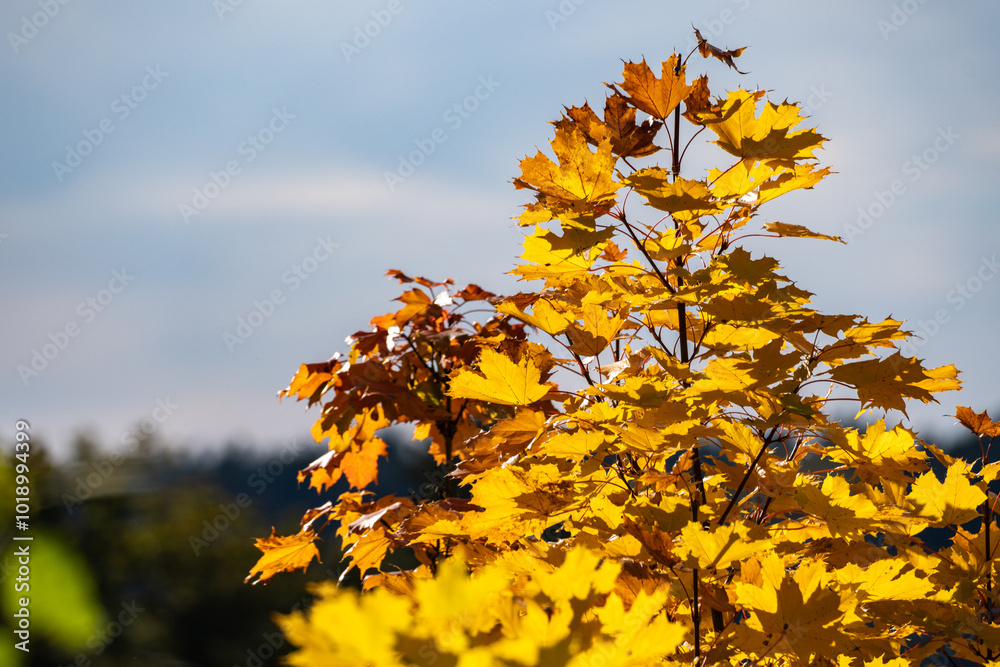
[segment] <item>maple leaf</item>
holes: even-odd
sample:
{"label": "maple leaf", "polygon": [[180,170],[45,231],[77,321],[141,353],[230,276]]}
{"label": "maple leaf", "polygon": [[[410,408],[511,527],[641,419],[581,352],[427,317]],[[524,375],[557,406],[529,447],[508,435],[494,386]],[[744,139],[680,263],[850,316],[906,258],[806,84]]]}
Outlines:
{"label": "maple leaf", "polygon": [[343,473],[352,487],[358,489],[363,488],[372,483],[377,483],[378,457],[386,457],[387,444],[378,437],[367,441],[358,449],[353,448],[340,454],[339,470]]}
{"label": "maple leaf", "polygon": [[737,201],[756,198],[758,206],[760,202],[759,189],[776,175],[782,172],[778,169],[756,160],[742,160],[725,170],[713,169],[709,170],[708,178],[709,186],[713,196],[721,200]]}
{"label": "maple leaf", "polygon": [[710,44],[702,36],[699,30],[695,28],[695,34],[698,44],[699,53],[704,58],[713,57],[723,62],[731,68],[741,74],[748,74],[741,71],[736,67],[733,59],[738,57],[744,52],[747,47],[743,47],[732,50],[723,50]]}
{"label": "maple leaf", "polygon": [[624,66],[622,88],[628,101],[637,108],[658,119],[665,119],[688,95],[690,87],[685,81],[685,68],[682,64],[678,71],[679,56],[674,54],[667,60],[662,62],[662,73],[660,78],[656,77],[644,59],[639,63],[626,62]]}
{"label": "maple leaf", "polygon": [[980,505],[988,499],[985,493],[970,483],[961,466],[955,465],[949,468],[943,482],[939,481],[933,471],[923,474],[913,482],[911,491],[907,498],[917,509],[917,516],[925,517],[934,522],[949,525],[960,525],[978,517]]}
{"label": "maple leaf", "polygon": [[707,569],[723,569],[729,567],[732,563],[744,560],[750,556],[766,551],[768,542],[765,533],[756,526],[742,523],[727,525],[715,525],[706,530],[699,522],[691,522],[679,532],[684,544],[677,549],[677,555],[686,560],[689,566]]}
{"label": "maple leaf", "polygon": [[532,310],[530,314],[521,309],[513,300],[504,301],[497,305],[497,312],[513,316],[549,334],[554,335],[561,334],[572,320],[561,312],[555,309],[550,301],[546,299],[539,299],[532,302]]}
{"label": "maple leaf", "polygon": [[541,454],[579,460],[593,455],[607,443],[608,435],[601,431],[579,429],[574,431],[562,431],[551,435],[537,446],[537,451]]}
{"label": "maple leaf", "polygon": [[859,494],[852,495],[850,487],[843,477],[829,476],[824,479],[820,488],[810,485],[803,485],[798,491],[796,498],[804,512],[823,520],[833,536],[848,535],[855,535],[870,528],[878,508],[866,497]]}
{"label": "maple leaf", "polygon": [[509,586],[508,575],[500,568],[492,568],[470,579],[468,567],[461,557],[446,561],[434,579],[416,580],[413,594],[418,610],[413,620],[424,635],[446,641],[437,645],[447,653],[461,654],[469,649],[469,636],[491,631],[497,620],[491,609],[491,603],[506,593]]}
{"label": "maple leaf", "polygon": [[556,163],[539,151],[534,157],[525,158],[520,164],[522,176],[514,181],[515,187],[532,189],[542,194],[569,202],[583,202],[603,208],[609,207],[620,185],[613,180],[613,171],[616,160],[612,154],[610,139],[600,141],[596,153],[590,151],[585,134],[577,128],[557,128],[551,146],[560,163]]}
{"label": "maple leaf", "polygon": [[656,152],[660,149],[652,143],[661,125],[644,121],[640,124],[636,125],[636,109],[630,106],[624,96],[613,94],[607,97],[604,113],[604,121],[613,142],[612,149],[614,153],[623,157],[644,157]]}
{"label": "maple leaf", "polygon": [[249,583],[257,574],[260,578],[252,583],[265,583],[278,573],[300,569],[305,570],[313,559],[320,560],[318,550],[314,543],[317,538],[316,534],[310,530],[305,530],[295,535],[282,537],[277,535],[273,527],[270,537],[257,539],[255,544],[263,553],[244,581]]}
{"label": "maple leaf", "polygon": [[750,389],[754,387],[760,383],[760,379],[756,378],[753,373],[745,368],[739,359],[727,358],[715,358],[709,362],[704,371],[705,378],[697,380],[691,387],[700,393],[706,393],[712,391],[727,393],[732,393]]}
{"label": "maple leaf", "polygon": [[791,576],[787,574],[779,556],[769,555],[763,558],[761,564],[762,578],[760,584],[739,582],[733,586],[737,601],[753,613],[747,624],[772,635],[784,651],[790,651],[806,660],[812,654],[837,654],[837,648],[845,643],[843,633],[835,626],[846,612],[841,607],[842,601],[837,593],[826,586],[829,576],[824,570],[822,562],[808,561],[801,563]]}
{"label": "maple leaf", "polygon": [[871,407],[899,410],[906,415],[904,398],[916,398],[926,403],[933,401],[932,391],[940,391],[958,388],[958,382],[954,377],[956,372],[953,366],[924,370],[915,359],[905,359],[898,353],[884,359],[869,359],[841,365],[831,369],[830,375],[834,380],[845,383],[856,388],[858,397],[862,402],[862,410]]}
{"label": "maple leaf", "polygon": [[278,393],[279,399],[294,395],[299,400],[308,399],[310,406],[318,401],[322,391],[344,365],[338,360],[339,354],[327,361],[313,364],[301,364],[297,372],[287,388]]}
{"label": "maple leaf", "polygon": [[720,324],[715,326],[705,334],[702,340],[704,345],[712,347],[723,347],[735,349],[755,349],[763,347],[781,335],[764,328],[737,326],[729,324]]}
{"label": "maple leaf", "polygon": [[587,273],[600,255],[605,243],[612,236],[614,229],[592,232],[576,229],[565,229],[562,237],[542,227],[538,227],[532,234],[526,237],[523,244],[524,248],[521,258],[527,263],[514,269],[511,273],[521,275],[523,279],[545,278],[547,280],[571,280],[579,275]]}
{"label": "maple leaf", "polygon": [[288,640],[298,648],[289,658],[289,664],[298,667],[322,665],[340,665],[346,667],[361,667],[398,665],[397,636],[410,627],[413,621],[410,611],[411,601],[381,588],[362,596],[347,594],[331,584],[324,583],[311,590],[319,598],[310,605],[308,612],[297,611],[287,616],[279,616],[277,621]]}
{"label": "maple leaf", "polygon": [[851,562],[836,574],[841,583],[849,585],[871,600],[919,600],[930,594],[934,587],[933,583],[926,578],[918,576],[916,571],[910,569],[903,573],[904,568],[908,567],[905,562],[888,559],[883,559],[863,568]]}
{"label": "maple leaf", "polygon": [[476,455],[490,457],[495,454],[505,459],[523,452],[535,440],[547,431],[546,418],[542,412],[524,408],[519,408],[512,417],[499,421],[491,426],[489,430],[472,437],[466,444],[466,449]]}
{"label": "maple leaf", "polygon": [[662,590],[651,593],[641,590],[632,601],[627,610],[620,597],[614,594],[610,595],[603,606],[596,609],[595,614],[600,621],[604,633],[615,636],[615,641],[596,641],[594,646],[579,655],[581,665],[609,664],[614,665],[639,665],[660,663],[663,657],[669,655],[684,641],[686,632],[682,624],[669,622],[660,612],[668,603],[666,593]]}
{"label": "maple leaf", "polygon": [[711,118],[715,117],[717,110],[716,106],[711,102],[707,76],[703,75],[696,78],[691,85],[689,93],[685,100],[685,110],[683,114],[686,119],[695,124],[702,124]]}
{"label": "maple leaf", "polygon": [[604,112],[604,121],[600,120],[588,104],[578,107],[567,108],[565,117],[553,124],[558,128],[568,129],[574,126],[579,128],[587,138],[589,145],[598,146],[606,139],[610,139],[612,153],[622,157],[643,157],[659,150],[652,142],[660,126],[646,121],[640,125],[636,123],[636,109],[630,106],[625,98],[616,93],[607,97]]}
{"label": "maple leaf", "polygon": [[992,438],[1000,435],[1000,424],[991,420],[986,410],[980,413],[975,413],[968,407],[959,406],[956,410],[956,417],[964,426],[977,435],[984,435]]}
{"label": "maple leaf", "polygon": [[[769,178],[757,187],[757,199],[755,204],[759,206],[789,192],[799,189],[810,189],[832,172],[829,168],[816,169],[814,164],[796,164],[792,169],[781,170],[776,176]],[[834,236],[831,240],[839,240]]]}
{"label": "maple leaf", "polygon": [[562,479],[558,467],[552,464],[538,464],[525,469],[518,466],[492,468],[476,478],[472,486],[472,500],[478,507],[483,507],[485,511],[466,515],[461,524],[473,539],[483,539],[489,544],[511,543],[529,535],[538,535],[547,527],[564,518],[567,508],[579,502],[570,483]]}
{"label": "maple leaf", "polygon": [[609,345],[624,325],[624,319],[618,314],[608,318],[604,308],[595,304],[583,307],[583,327],[579,326],[574,322],[569,323],[565,333],[572,343],[570,349],[577,354],[587,357],[591,356],[595,357]]}
{"label": "maple leaf", "polygon": [[698,217],[720,213],[722,210],[713,198],[705,182],[689,180],[678,177],[671,180],[667,171],[657,167],[637,171],[623,181],[646,199],[653,208],[670,213],[677,219],[688,221]]}
{"label": "maple leaf", "polygon": [[774,161],[778,164],[794,164],[795,160],[814,158],[813,152],[826,140],[813,129],[791,131],[804,120],[798,107],[785,103],[778,105],[767,102],[758,118],[756,114],[756,105],[764,96],[764,91],[751,92],[740,89],[730,93],[720,110],[720,120],[706,124],[709,129],[720,137],[716,143],[726,151],[744,160]]}
{"label": "maple leaf", "polygon": [[379,438],[372,438],[359,446],[355,445],[344,451],[331,450],[314,461],[298,473],[298,482],[310,479],[310,486],[320,492],[334,485],[343,474],[352,487],[359,489],[377,481],[378,457],[386,457],[387,444]]}
{"label": "maple leaf", "polygon": [[887,431],[883,420],[879,420],[868,426],[863,436],[853,429],[843,434],[837,431],[830,433],[831,440],[837,447],[828,449],[824,454],[833,460],[851,467],[861,480],[871,484],[878,484],[884,480],[901,481],[909,481],[911,473],[923,472],[927,470],[924,454],[919,450],[919,443],[911,432],[900,426]]}
{"label": "maple leaf", "polygon": [[542,399],[550,390],[550,386],[539,382],[541,373],[531,358],[524,358],[517,364],[509,358],[489,348],[484,348],[479,359],[479,372],[467,369],[460,369],[451,376],[449,395],[456,398],[467,398],[509,405],[528,405]]}
{"label": "maple leaf", "polygon": [[847,244],[840,237],[821,234],[814,232],[803,226],[777,222],[769,222],[765,224],[765,230],[776,234],[780,237],[791,237],[821,239],[841,242]]}
{"label": "maple leaf", "polygon": [[[383,526],[376,526],[365,533],[344,552],[344,560],[350,559],[351,567],[356,567],[363,577],[371,569],[378,570],[389,550],[393,547],[394,543]],[[351,568],[347,567],[341,575],[341,581],[347,574]]]}

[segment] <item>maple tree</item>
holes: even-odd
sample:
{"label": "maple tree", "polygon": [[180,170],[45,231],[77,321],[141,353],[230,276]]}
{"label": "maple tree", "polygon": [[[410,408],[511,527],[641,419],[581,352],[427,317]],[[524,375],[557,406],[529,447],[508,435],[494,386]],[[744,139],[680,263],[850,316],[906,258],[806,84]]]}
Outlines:
{"label": "maple tree", "polygon": [[[344,542],[346,566],[363,575],[362,593],[329,582],[318,587],[313,607],[278,621],[297,650],[288,657],[291,665],[919,665],[925,660],[1000,665],[995,502],[989,486],[1000,473],[984,443],[982,461],[973,466],[874,415],[960,387],[954,366],[930,368],[899,353],[909,334],[899,320],[823,314],[809,307],[811,294],[784,277],[775,258],[753,255],[741,242],[748,237],[838,239],[795,224],[760,220],[760,206],[789,192],[811,188],[831,172],[816,162],[824,137],[806,126],[799,106],[740,89],[712,98],[706,74],[689,80],[685,69],[692,54],[672,54],[656,72],[645,61],[625,63],[622,82],[611,84],[601,115],[587,104],[568,108],[554,124],[553,158],[540,151],[522,161],[514,186],[534,193],[518,220],[527,231],[514,273],[533,288],[509,297],[390,272],[404,286],[401,310],[372,319],[372,330],[353,334],[347,357],[302,366],[282,395],[322,406],[312,434],[330,450],[298,476],[323,493],[343,475],[352,489],[304,514],[298,535],[257,540],[263,554],[250,576],[265,582],[281,572],[306,567],[317,554],[313,541],[330,532]],[[440,487],[422,497],[378,496],[370,490],[386,448],[377,431],[409,422],[446,474]],[[681,177],[685,151],[704,132],[721,154],[721,167]],[[960,407],[957,418],[985,441],[1000,433],[988,416]],[[873,420],[861,431],[832,418],[831,407],[846,400]],[[733,68],[743,49],[725,51],[698,36],[697,53]],[[410,551],[419,565],[410,571],[388,565],[387,555]],[[947,545],[932,549],[929,528],[947,531]],[[489,312],[484,324],[471,319],[476,306]]]}

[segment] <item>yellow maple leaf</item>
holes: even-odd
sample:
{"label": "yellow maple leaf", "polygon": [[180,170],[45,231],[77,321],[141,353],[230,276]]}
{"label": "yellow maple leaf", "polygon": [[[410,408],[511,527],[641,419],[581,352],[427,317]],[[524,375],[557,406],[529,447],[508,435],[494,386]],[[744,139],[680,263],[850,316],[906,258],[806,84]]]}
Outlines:
{"label": "yellow maple leaf", "polygon": [[350,557],[351,567],[357,567],[362,576],[371,569],[380,569],[382,562],[393,543],[382,526],[377,526],[366,532],[348,548],[344,555],[345,560]]}
{"label": "yellow maple leaf", "polygon": [[841,630],[839,621],[848,612],[839,595],[828,587],[829,575],[820,561],[806,560],[800,563],[795,571],[789,577],[779,556],[771,554],[761,559],[761,582],[737,582],[733,587],[738,603],[753,612],[747,623],[751,627],[773,635],[779,650],[793,652],[805,660],[812,654],[837,654],[839,649],[853,646]]}
{"label": "yellow maple leaf", "polygon": [[566,330],[567,325],[571,322],[571,318],[556,310],[548,300],[543,298],[536,301],[531,306],[532,312],[528,313],[517,306],[514,302],[509,300],[502,302],[496,306],[497,312],[509,315],[529,324],[551,335],[557,335]]}
{"label": "yellow maple leaf", "polygon": [[317,665],[338,665],[346,667],[392,667],[403,664],[398,660],[397,637],[408,629],[413,623],[409,599],[380,588],[358,597],[352,590],[339,589],[336,585],[326,582],[311,589],[318,597],[307,612],[298,611],[286,616],[279,616],[277,621],[290,643],[298,647],[286,660],[294,667],[313,667]]}
{"label": "yellow maple leaf", "polygon": [[743,365],[739,359],[731,358],[714,358],[706,366],[704,370],[705,379],[696,380],[692,385],[692,389],[704,393],[712,391],[719,391],[724,393],[745,391],[760,383]]}
{"label": "yellow maple leaf", "polygon": [[866,320],[844,331],[844,338],[853,343],[868,346],[893,347],[890,341],[899,340],[905,340],[906,335],[900,328],[903,322],[887,318],[881,322],[873,323]]}
{"label": "yellow maple leaf", "polygon": [[670,622],[661,611],[668,604],[666,591],[659,590],[649,594],[641,589],[627,610],[620,597],[613,593],[609,595],[603,607],[596,609],[595,614],[601,621],[602,633],[615,637],[614,641],[597,641],[595,645],[579,655],[572,664],[582,667],[590,665],[613,665],[618,666],[656,664],[663,664],[662,658],[671,654],[684,639],[686,632],[683,625]]}
{"label": "yellow maple leaf", "polygon": [[707,185],[703,181],[690,180],[678,177],[672,178],[667,170],[657,167],[637,170],[623,181],[646,199],[650,206],[672,214],[675,218],[686,221],[702,216],[720,213],[722,209],[714,199]]}
{"label": "yellow maple leaf", "polygon": [[707,530],[698,522],[691,521],[680,532],[684,544],[676,548],[677,555],[686,560],[688,566],[706,569],[725,568],[735,562],[744,560],[750,556],[767,551],[769,543],[763,531],[755,524],[738,523],[723,525],[713,525]]}
{"label": "yellow maple leaf", "polygon": [[764,97],[764,91],[751,92],[741,89],[730,93],[721,110],[721,120],[707,123],[708,128],[720,137],[716,143],[726,151],[744,160],[777,160],[779,164],[794,164],[795,160],[812,158],[814,150],[820,147],[825,139],[812,129],[790,131],[803,120],[798,107],[785,103],[778,105],[767,102],[758,118],[755,105]]}
{"label": "yellow maple leaf", "polygon": [[596,356],[609,345],[625,323],[624,319],[617,314],[609,318],[604,308],[596,304],[588,304],[583,307],[583,323],[582,327],[573,322],[566,328],[566,333],[571,342],[570,350],[582,356]]}
{"label": "yellow maple leaf", "polygon": [[926,578],[917,576],[916,571],[911,568],[901,574],[901,570],[910,565],[905,561],[884,558],[865,567],[850,563],[836,573],[839,582],[859,591],[866,598],[870,600],[919,600],[930,594],[934,589],[934,584]]}
{"label": "yellow maple leaf", "polygon": [[832,172],[829,168],[815,169],[814,165],[806,163],[807,164],[797,164],[792,168],[783,170],[776,176],[761,184],[758,190],[757,205],[762,204],[786,193],[798,189],[809,189]]}
{"label": "yellow maple leaf", "polygon": [[600,255],[605,243],[613,233],[613,229],[592,232],[576,229],[568,229],[560,236],[542,227],[538,227],[533,233],[525,238],[523,244],[524,250],[520,258],[528,263],[519,266],[510,272],[520,275],[526,280],[556,276],[565,276],[571,280],[588,272]]}
{"label": "yellow maple leaf", "polygon": [[619,563],[607,560],[591,550],[577,546],[566,552],[564,560],[558,568],[550,572],[539,572],[533,577],[540,589],[549,599],[559,602],[575,599],[585,600],[592,591],[603,594],[608,593],[614,588],[617,576],[621,568]]}
{"label": "yellow maple leaf", "polygon": [[948,525],[960,525],[978,517],[980,513],[979,508],[988,497],[981,490],[970,483],[967,474],[967,464],[957,463],[950,466],[943,482],[939,481],[933,471],[926,472],[914,481],[907,499],[913,503],[919,516]]}
{"label": "yellow maple leaf", "polygon": [[932,369],[925,369],[926,379],[914,383],[914,387],[933,393],[945,391],[955,391],[961,389],[961,381],[957,379],[958,371],[954,364],[950,364]]}
{"label": "yellow maple leaf", "polygon": [[932,369],[924,369],[917,360],[904,358],[898,352],[884,359],[867,359],[837,366],[830,370],[830,376],[837,381],[855,387],[859,398],[862,402],[861,411],[870,407],[899,410],[905,415],[905,398],[916,398],[925,403],[934,402],[933,392],[959,389],[960,383],[956,378],[957,372],[953,365]]}
{"label": "yellow maple leaf", "polygon": [[537,447],[537,452],[542,455],[553,456],[579,460],[593,455],[608,442],[608,437],[603,431],[578,429],[574,431],[562,431],[550,436]]}
{"label": "yellow maple leaf", "polygon": [[796,497],[803,511],[825,522],[832,535],[850,535],[867,531],[872,526],[872,519],[877,513],[877,508],[868,498],[860,494],[851,495],[850,486],[842,476],[826,476],[820,488],[804,482],[797,492]]}
{"label": "yellow maple leaf", "polygon": [[311,530],[304,530],[298,534],[284,537],[277,535],[273,527],[271,537],[257,539],[255,545],[263,554],[244,581],[249,582],[259,573],[259,579],[252,583],[265,583],[276,574],[287,571],[293,571],[297,569],[305,570],[314,557],[319,561],[319,553],[314,543],[318,536]]}
{"label": "yellow maple leaf", "polygon": [[516,465],[491,468],[477,477],[472,486],[472,502],[485,511],[465,513],[461,525],[473,539],[485,539],[490,545],[511,542],[529,535],[540,535],[545,528],[564,518],[567,509],[581,502],[572,482],[564,478],[556,465],[537,463],[526,468]]}
{"label": "yellow maple leaf", "polygon": [[665,262],[673,260],[691,251],[691,246],[683,236],[683,230],[668,229],[658,234],[651,232],[648,238],[643,239],[642,243],[644,251],[653,259]]}
{"label": "yellow maple leaf", "polygon": [[764,227],[766,231],[775,233],[780,237],[787,237],[808,238],[837,241],[842,243],[846,243],[840,237],[821,234],[810,230],[804,226],[777,222],[767,222]]}
{"label": "yellow maple leaf", "polygon": [[843,432],[834,430],[831,434],[835,447],[827,449],[825,453],[833,460],[853,468],[858,477],[870,484],[880,484],[883,480],[898,481],[907,481],[911,478],[908,473],[925,472],[927,468],[924,454],[920,451],[918,442],[912,432],[898,425],[890,430],[886,430],[884,420],[879,420],[867,427],[863,435],[853,429]]}
{"label": "yellow maple leaf", "polygon": [[451,376],[449,395],[456,398],[466,398],[510,405],[528,405],[543,398],[549,392],[550,387],[539,382],[541,375],[539,370],[530,358],[526,358],[516,363],[506,356],[488,348],[484,348],[479,360],[480,373],[463,367]]}
{"label": "yellow maple leaf", "polygon": [[715,197],[729,200],[742,198],[763,186],[771,177],[780,171],[761,162],[750,160],[738,162],[727,170],[711,169],[708,176],[710,190]]}
{"label": "yellow maple leaf", "polygon": [[414,625],[420,629],[420,635],[434,638],[439,649],[449,653],[460,654],[469,649],[469,637],[490,631],[497,622],[495,607],[509,586],[509,575],[499,567],[484,568],[477,576],[470,577],[467,566],[462,558],[456,557],[448,560],[440,567],[434,579],[422,579],[415,582],[413,597],[419,608],[414,617]]}
{"label": "yellow maple leaf", "polygon": [[864,663],[864,667],[910,667],[913,665],[913,661],[905,658],[890,658],[887,661],[883,655],[872,660],[866,661]]}
{"label": "yellow maple leaf", "polygon": [[598,144],[596,153],[591,151],[584,133],[576,128],[556,128],[555,137],[551,142],[553,150],[559,161],[558,165],[540,151],[533,157],[527,157],[519,163],[523,175],[514,181],[515,187],[532,189],[542,194],[567,202],[583,202],[608,208],[620,186],[612,177],[616,160],[612,153],[610,139],[605,139]]}
{"label": "yellow maple leaf", "polygon": [[738,326],[727,324],[716,324],[707,331],[702,340],[703,344],[709,347],[724,347],[738,349],[759,349],[773,340],[780,337],[777,333],[762,328]]}

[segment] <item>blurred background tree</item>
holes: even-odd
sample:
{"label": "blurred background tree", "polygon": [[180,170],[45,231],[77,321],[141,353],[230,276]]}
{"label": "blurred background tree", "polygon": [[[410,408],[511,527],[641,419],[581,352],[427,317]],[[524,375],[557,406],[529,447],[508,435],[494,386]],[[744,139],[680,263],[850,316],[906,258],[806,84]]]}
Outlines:
{"label": "blurred background tree", "polygon": [[[287,442],[261,454],[231,444],[220,456],[182,453],[153,438],[144,439],[126,453],[102,446],[89,436],[80,435],[70,461],[52,462],[43,443],[33,440],[30,459],[32,488],[31,639],[29,655],[13,649],[11,640],[0,645],[0,666],[18,667],[143,665],[148,667],[273,665],[287,648],[271,617],[309,604],[306,582],[339,577],[340,545],[329,540],[321,544],[321,562],[306,573],[286,576],[277,585],[251,586],[242,581],[260,553],[253,547],[254,537],[269,534],[273,525],[280,532],[295,532],[303,508],[316,505],[316,493],[297,483],[297,472],[326,450],[320,444]],[[0,554],[0,631],[9,638],[16,596],[17,559],[12,552],[14,491],[11,442],[0,447]],[[434,460],[414,454],[406,436],[389,433],[390,459],[380,486],[405,495],[433,482]],[[337,487],[322,495],[334,498],[345,489]]]}

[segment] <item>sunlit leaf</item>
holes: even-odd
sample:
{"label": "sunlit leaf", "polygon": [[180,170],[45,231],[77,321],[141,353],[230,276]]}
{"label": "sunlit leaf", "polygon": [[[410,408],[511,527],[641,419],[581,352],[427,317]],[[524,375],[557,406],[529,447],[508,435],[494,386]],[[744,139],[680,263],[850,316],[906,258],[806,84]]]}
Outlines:
{"label": "sunlit leaf", "polygon": [[279,572],[290,572],[300,569],[305,570],[314,558],[319,560],[319,552],[315,545],[316,535],[310,530],[306,530],[295,535],[287,536],[278,536],[273,528],[271,536],[257,539],[255,545],[263,554],[244,581],[249,582],[259,575],[255,583],[265,583]]}

